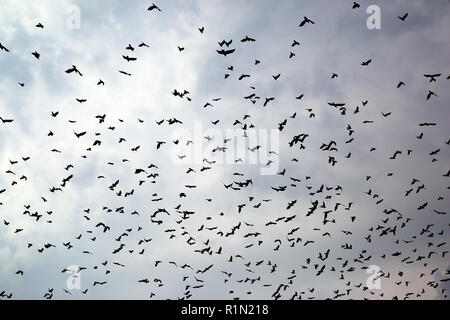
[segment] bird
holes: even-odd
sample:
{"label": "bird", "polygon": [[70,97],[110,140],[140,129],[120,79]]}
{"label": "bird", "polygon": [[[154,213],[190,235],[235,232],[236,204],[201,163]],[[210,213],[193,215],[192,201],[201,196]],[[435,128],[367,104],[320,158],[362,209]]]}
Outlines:
{"label": "bird", "polygon": [[9,48],[8,50],[0,41],[0,50],[3,51],[9,52]]}
{"label": "bird", "polygon": [[221,48],[223,45],[227,45],[225,46],[228,47],[231,45],[232,41],[232,39],[228,40],[230,41],[223,40],[219,42],[218,43]]}
{"label": "bird", "polygon": [[75,136],[78,138],[79,138],[85,135],[86,133],[86,131],[85,131],[78,133],[77,133],[74,131]]}
{"label": "bird", "polygon": [[216,50],[218,54],[225,56],[226,56],[235,52],[235,49],[230,49],[224,50],[226,49],[222,49],[220,50]]}
{"label": "bird", "polygon": [[73,66],[65,71],[66,73],[70,73],[74,72],[80,75],[81,76],[83,76],[81,72],[79,71],[75,65],[71,65]]}
{"label": "bird", "polygon": [[402,20],[400,21],[405,21],[406,17],[407,19],[408,13],[406,13],[402,16],[398,16],[398,19]]}
{"label": "bird", "polygon": [[263,106],[266,107],[269,102],[275,100],[275,97],[271,97],[269,98],[265,98],[265,101]]}
{"label": "bird", "polygon": [[14,119],[5,119],[1,117],[0,116],[0,121],[5,124],[6,123],[10,123],[14,121]]}
{"label": "bird", "polygon": [[432,82],[436,82],[436,78],[442,75],[440,74],[442,73],[437,73],[439,74],[425,74],[423,75],[427,78],[429,78],[429,82],[431,83]]}
{"label": "bird", "polygon": [[124,59],[128,62],[132,61],[136,61],[138,59],[135,57],[131,57],[123,55],[122,54],[123,59]]}
{"label": "bird", "polygon": [[303,27],[306,23],[312,24],[316,24],[314,22],[305,16],[299,25],[299,27]]}
{"label": "bird", "polygon": [[430,90],[429,90],[426,97],[426,100],[429,100],[432,96],[436,96],[437,98],[437,94]]}
{"label": "bird", "polygon": [[252,42],[256,41],[256,40],[247,36],[245,36],[242,40],[241,38],[241,42]]}
{"label": "bird", "polygon": [[148,9],[148,11],[157,10],[161,12],[161,10],[158,6],[153,3],[152,4],[152,5],[148,7],[147,11]]}
{"label": "bird", "polygon": [[157,145],[156,149],[159,149],[162,145],[166,143],[167,142],[161,141],[157,141]]}

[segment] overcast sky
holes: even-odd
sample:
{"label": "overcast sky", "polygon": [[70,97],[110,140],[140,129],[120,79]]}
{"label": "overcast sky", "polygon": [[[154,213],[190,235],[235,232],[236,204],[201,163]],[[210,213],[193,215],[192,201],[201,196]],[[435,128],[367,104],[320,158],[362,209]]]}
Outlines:
{"label": "overcast sky", "polygon": [[[147,10],[151,1],[0,1],[0,43],[10,51],[0,51],[0,118],[15,120],[0,124],[0,168],[0,247],[0,290],[18,299],[41,299],[53,287],[53,298],[174,299],[272,299],[275,291],[283,298],[342,298],[425,299],[446,298],[449,260],[449,221],[450,151],[449,106],[450,6],[448,1],[359,1],[360,7],[352,10],[353,1],[155,1],[160,10]],[[242,163],[219,160],[234,151],[233,144],[222,140],[231,129],[247,144],[237,149],[245,152]],[[380,289],[365,289],[369,265],[378,265],[383,273]],[[79,290],[67,288],[68,274],[61,271],[71,265],[82,267]],[[368,5],[378,5],[382,29],[368,29]],[[235,190],[223,186],[250,179],[253,183]],[[305,135],[302,143],[288,146],[294,136]],[[64,72],[74,64],[83,75]],[[236,49],[226,57],[216,52],[221,49]],[[161,207],[168,211],[156,214],[157,225],[150,216]],[[337,150],[321,150],[333,140]],[[307,216],[313,202],[318,200],[318,209]],[[345,112],[328,104],[345,103]],[[315,22],[298,27],[305,16]],[[219,42],[232,39],[230,47],[220,47]],[[424,74],[440,74],[433,83]],[[180,97],[173,95],[173,90],[190,92]],[[107,231],[95,226],[101,222],[111,228]],[[63,179],[72,175],[71,180],[61,187]],[[211,149],[227,146],[225,153]],[[182,220],[184,210],[194,213]],[[224,236],[239,224],[234,235]],[[329,211],[328,222],[324,224],[324,212]],[[256,164],[249,158],[260,153]],[[174,117],[183,123],[168,124]],[[129,63],[122,56],[138,58]],[[251,141],[256,129],[259,141]],[[197,252],[208,247],[211,254]],[[257,41],[241,42],[247,36]],[[108,188],[119,179],[114,191]],[[275,98],[264,106],[265,98]],[[167,142],[157,149],[157,141]],[[273,190],[286,185],[286,191]],[[102,124],[97,116],[106,115]],[[30,53],[38,51],[39,60]],[[248,151],[259,144],[260,150]],[[278,127],[286,119],[282,132]],[[94,281],[108,283],[93,286]],[[123,250],[113,253],[123,243]],[[186,243],[191,236],[195,244]],[[280,284],[288,286],[277,291]]]}

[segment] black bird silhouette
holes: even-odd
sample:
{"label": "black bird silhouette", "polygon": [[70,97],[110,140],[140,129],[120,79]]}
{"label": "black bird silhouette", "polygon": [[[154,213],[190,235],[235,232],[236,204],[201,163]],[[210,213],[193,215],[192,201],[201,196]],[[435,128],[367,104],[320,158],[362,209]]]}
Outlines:
{"label": "black bird silhouette", "polygon": [[220,54],[226,56],[235,52],[235,49],[231,49],[225,50],[226,49],[222,49],[220,50],[216,50],[218,54]]}
{"label": "black bird silhouette", "polygon": [[162,145],[166,143],[167,142],[161,141],[157,141],[157,145],[156,149],[159,149]]}
{"label": "black bird silhouette", "polygon": [[240,41],[243,42],[253,42],[256,40],[252,38],[251,38],[247,36],[246,36]]}
{"label": "black bird silhouette", "polygon": [[85,135],[86,133],[86,131],[78,133],[77,133],[74,131],[75,136],[78,138],[79,138]]}
{"label": "black bird silhouette", "polygon": [[299,27],[303,27],[306,23],[314,24],[314,22],[305,16],[299,25]]}
{"label": "black bird silhouette", "polygon": [[427,96],[426,95],[426,100],[428,100],[432,97],[430,96],[436,96],[437,98],[437,94],[432,91],[429,90]]}
{"label": "black bird silhouette", "polygon": [[135,57],[131,57],[123,55],[122,54],[123,59],[124,59],[128,62],[132,61],[136,61],[138,59]]}
{"label": "black bird silhouette", "polygon": [[218,42],[218,43],[220,46],[221,48],[223,45],[227,45],[225,46],[228,47],[231,45],[232,41],[232,40],[231,38],[228,42],[225,40],[220,41],[222,42]]}
{"label": "black bird silhouette", "polygon": [[399,19],[403,21],[405,21],[406,17],[407,19],[408,13],[406,13],[402,16],[398,16],[398,20]]}
{"label": "black bird silhouette", "polygon": [[430,78],[429,82],[431,83],[432,82],[436,82],[436,78],[442,75],[440,74],[442,73],[437,73],[439,74],[424,74],[425,77]]}
{"label": "black bird silhouette", "polygon": [[8,49],[3,45],[2,44],[0,41],[0,50],[4,51],[9,52],[9,49]]}
{"label": "black bird silhouette", "polygon": [[75,65],[72,65],[72,68],[70,68],[65,71],[66,73],[70,73],[74,72],[80,75],[81,76],[83,76],[81,72],[79,71]]}
{"label": "black bird silhouette", "polygon": [[155,10],[155,9],[161,12],[161,9],[153,3],[152,4],[152,5],[148,7],[148,9],[146,10],[150,11]]}
{"label": "black bird silhouette", "polygon": [[4,119],[1,117],[0,116],[0,121],[2,121],[2,123],[10,123],[14,121],[13,119]]}
{"label": "black bird silhouette", "polygon": [[269,102],[275,100],[275,97],[271,97],[269,98],[265,98],[265,101],[263,106],[266,107]]}

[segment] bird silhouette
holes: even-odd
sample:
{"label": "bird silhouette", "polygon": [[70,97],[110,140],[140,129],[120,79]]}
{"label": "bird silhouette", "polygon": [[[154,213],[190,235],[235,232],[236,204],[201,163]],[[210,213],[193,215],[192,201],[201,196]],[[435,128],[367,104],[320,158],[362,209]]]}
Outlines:
{"label": "bird silhouette", "polygon": [[149,11],[156,10],[160,12],[161,12],[161,9],[153,3],[152,4],[152,5],[148,7],[147,11],[148,10]]}
{"label": "bird silhouette", "polygon": [[303,27],[306,23],[311,24],[315,24],[314,22],[305,16],[299,25],[299,27]]}
{"label": "bird silhouette", "polygon": [[72,73],[74,72],[81,76],[83,76],[81,72],[79,71],[75,65],[72,65],[72,68],[67,69],[65,72],[68,73]]}

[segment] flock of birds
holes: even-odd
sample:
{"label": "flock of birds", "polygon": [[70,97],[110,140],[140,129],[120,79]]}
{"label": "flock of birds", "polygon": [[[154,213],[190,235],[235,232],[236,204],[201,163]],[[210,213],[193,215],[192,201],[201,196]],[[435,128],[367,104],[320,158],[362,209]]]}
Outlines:
{"label": "flock of birds", "polygon": [[[80,266],[76,273],[80,275],[96,270],[96,279],[89,284],[83,283],[81,294],[88,296],[99,287],[107,287],[114,272],[128,268],[130,256],[148,256],[154,270],[143,275],[133,274],[135,285],[148,287],[148,298],[164,298],[159,293],[160,288],[171,285],[170,281],[180,281],[183,290],[173,298],[184,299],[195,298],[197,293],[210,285],[208,279],[219,279],[230,299],[252,298],[256,292],[265,289],[269,299],[309,299],[329,297],[334,299],[366,296],[374,298],[417,299],[435,292],[446,299],[448,294],[444,286],[449,279],[450,270],[436,267],[436,261],[448,263],[448,227],[447,212],[435,208],[445,200],[444,189],[441,195],[417,205],[417,210],[442,218],[443,224],[426,223],[426,219],[418,219],[414,213],[384,206],[383,190],[376,190],[369,184],[377,177],[370,175],[362,176],[363,188],[361,192],[379,213],[377,221],[368,227],[363,238],[353,237],[353,228],[359,228],[359,216],[341,184],[333,185],[315,178],[313,173],[295,177],[285,166],[274,177],[264,177],[274,181],[262,197],[252,191],[256,177],[236,171],[223,184],[223,192],[205,199],[213,213],[216,198],[238,193],[247,200],[231,205],[235,208],[229,212],[220,211],[209,215],[196,224],[194,218],[205,214],[182,204],[187,197],[201,202],[194,191],[202,186],[190,183],[172,188],[180,201],[174,206],[165,203],[165,197],[157,193],[150,194],[139,192],[149,183],[157,186],[167,173],[160,172],[158,160],[144,166],[134,167],[128,173],[136,183],[131,187],[125,186],[119,176],[97,175],[94,179],[102,182],[103,188],[124,203],[117,207],[102,204],[100,216],[95,208],[85,208],[79,218],[90,227],[58,243],[17,243],[32,255],[42,255],[43,260],[49,250],[79,251],[83,254],[96,256],[97,264]],[[281,143],[287,145],[292,156],[289,162],[301,167],[301,155],[313,150],[325,155],[327,165],[338,171],[340,163],[352,159],[352,153],[342,153],[345,146],[355,143],[358,133],[349,123],[345,129],[348,135],[347,141],[324,141],[319,146],[309,143],[310,133],[299,133],[293,136],[284,136],[286,126],[296,128],[300,115],[296,112],[275,124],[281,135]],[[54,197],[65,192],[77,178],[76,162],[66,164],[60,182],[39,195],[43,207],[16,203],[17,215],[27,216],[37,230],[43,224],[52,222],[52,217],[58,213],[58,208],[50,206]],[[73,131],[74,140],[67,143],[89,143],[82,158],[89,159],[87,155],[108,147],[102,139],[102,135],[112,135],[118,144],[128,144],[127,136],[115,136],[115,127],[124,119],[113,120],[114,115],[100,114],[94,117],[98,123],[93,139],[87,142],[90,131]],[[19,162],[28,163],[33,161],[33,155],[17,155],[16,159],[9,159],[10,167],[3,171],[2,181],[8,181],[9,185],[0,186],[0,219],[3,215],[4,197],[31,178],[15,169]],[[392,260],[398,263],[387,271],[382,269],[378,277],[383,281],[403,289],[403,296],[367,287],[365,280],[368,266],[380,261]],[[169,252],[172,241],[180,241],[185,251],[184,260],[154,259],[149,252],[156,236],[164,237]],[[185,171],[187,179],[214,171],[214,153],[227,152],[230,140],[217,144],[210,158],[205,158],[202,165],[193,165]],[[307,194],[289,200],[284,206],[270,209],[276,211],[277,219],[257,215],[258,210],[273,203],[279,194],[285,194],[292,189],[298,194],[306,190]],[[418,172],[412,172],[410,182],[405,186],[404,201],[414,201],[433,181],[424,182],[417,178]],[[352,109],[344,102],[326,101],[330,111],[346,118],[358,116],[370,102],[364,99],[361,106]],[[45,288],[41,296],[46,299],[81,296],[65,287],[67,266],[61,266],[61,288]],[[304,288],[300,280],[305,273],[316,281],[338,281],[339,285],[315,295],[315,287]],[[20,235],[29,231],[12,219],[1,218],[0,230],[20,239]],[[252,85],[252,92],[242,100],[260,108],[270,108],[276,97],[260,97]],[[143,197],[151,200],[150,212],[129,211],[125,198]],[[150,44],[143,42],[135,45],[128,44],[122,57],[128,63],[139,63],[137,48],[151,50]],[[293,265],[288,261],[276,261],[277,252],[285,250],[291,255],[301,256],[306,248],[312,250],[300,265]],[[233,128],[239,128],[244,136],[248,129],[257,128],[250,115],[243,111],[242,117],[232,123]],[[218,40],[217,54],[223,56],[236,55],[235,40]],[[420,141],[439,124],[434,122],[417,123],[418,135],[410,138]],[[437,162],[441,153],[448,152],[450,138],[443,137],[440,145],[429,153],[432,162]],[[158,128],[164,124],[179,127],[185,124],[180,113],[180,118],[152,119],[152,125]],[[165,152],[164,145],[196,142],[180,140],[154,141],[154,153]],[[61,70],[66,76],[83,78],[85,71],[74,64]],[[15,127],[15,118],[0,114],[0,132]],[[386,157],[393,161],[410,156],[415,150],[400,148]],[[175,89],[169,94],[189,102],[195,101],[189,90]],[[431,73],[423,75],[428,83],[450,80],[450,75]],[[3,288],[0,282],[0,299],[21,298],[14,293],[14,287]],[[380,239],[389,244],[377,258],[373,254],[375,243]],[[167,281],[156,276],[161,267],[171,270],[174,279]],[[313,28],[316,22],[306,16],[300,19],[298,28]],[[96,243],[101,239],[110,241],[108,253],[96,248]],[[0,56],[15,53],[4,41],[0,46]],[[426,89],[423,102],[438,98],[437,93]],[[124,222],[113,226],[108,222],[111,215],[119,215]],[[155,3],[148,7],[150,14],[165,14]],[[311,108],[307,108],[306,121],[313,121],[318,114]],[[231,215],[236,223],[227,229],[221,221]],[[230,81],[234,66],[226,68],[223,81]],[[293,39],[288,58],[295,58],[294,48],[301,44]],[[314,246],[318,239],[324,239],[330,245],[326,248]],[[242,44],[256,42],[255,38],[246,35],[240,40]],[[61,117],[60,111],[53,111],[47,116],[55,121]],[[7,277],[27,277],[21,268]],[[239,242],[240,252],[230,251],[231,242]],[[62,150],[53,147],[46,156],[57,156]],[[407,23],[408,12],[398,16],[399,23]],[[131,145],[128,152],[141,152],[141,145]],[[368,59],[354,67],[368,67],[374,59]],[[399,90],[407,84],[399,79],[393,87]],[[107,87],[108,79],[99,79],[96,86]],[[314,224],[308,235],[302,234],[309,222]],[[248,253],[263,248],[258,259]],[[259,152],[261,145],[247,147],[250,152]],[[450,179],[449,169],[436,178]],[[117,70],[122,76],[132,77],[131,73],[125,70]],[[49,129],[45,134],[50,141],[56,134]],[[32,54],[37,60],[46,59],[34,50]],[[237,81],[249,78],[251,74],[240,74]],[[301,93],[292,100],[300,102],[306,93]],[[202,105],[203,109],[214,107],[210,101]],[[355,281],[351,276],[359,272],[361,281]],[[416,267],[405,271],[400,268],[411,264]],[[350,9],[358,10],[361,6],[354,2]],[[202,26],[198,28],[201,37],[207,29]],[[282,77],[279,73],[272,75],[274,82]],[[87,103],[87,99],[75,98],[79,104]],[[39,23],[35,26],[45,32],[44,24]],[[392,112],[384,112],[381,119],[389,117]],[[339,75],[332,72],[330,79],[338,79]],[[273,228],[279,228],[273,240]],[[177,46],[181,55],[185,47]],[[371,124],[373,120],[365,120],[362,124]],[[18,82],[20,86],[26,89],[26,83]],[[255,58],[255,67],[262,62]],[[335,224],[346,228],[336,230]],[[421,278],[431,279],[421,284]],[[341,235],[347,240],[340,243]],[[138,118],[141,125],[146,120]],[[278,281],[271,281],[276,274]],[[211,124],[219,124],[220,118]],[[305,211],[299,205],[307,205]],[[125,157],[123,163],[131,162]]]}

